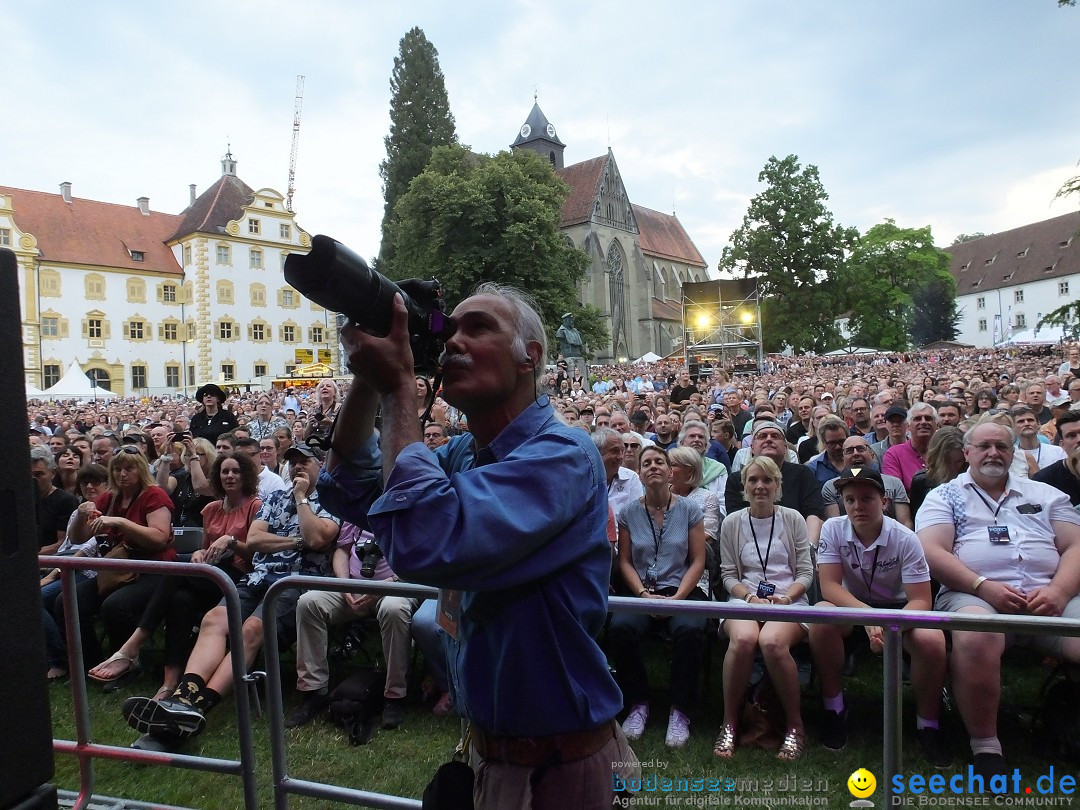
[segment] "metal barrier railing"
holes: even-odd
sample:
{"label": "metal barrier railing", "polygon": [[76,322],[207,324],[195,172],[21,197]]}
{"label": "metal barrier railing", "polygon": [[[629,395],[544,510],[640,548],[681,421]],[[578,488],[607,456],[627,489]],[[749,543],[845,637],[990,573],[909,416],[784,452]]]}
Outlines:
{"label": "metal barrier railing", "polygon": [[40,557],[42,565],[60,568],[72,695],[77,740],[53,740],[54,751],[77,757],[80,771],[80,787],[74,803],[76,810],[87,807],[93,798],[94,779],[93,758],[127,761],[142,764],[167,765],[241,776],[245,805],[248,810],[258,810],[255,776],[255,757],[249,698],[246,687],[243,655],[231,655],[240,751],[240,760],[230,760],[183,754],[150,752],[92,742],[86,682],[74,572],[80,570],[114,570],[153,574],[198,576],[214,581],[223,592],[226,604],[230,650],[243,650],[243,638],[239,598],[235,585],[229,577],[215,567],[190,563],[62,556]]}
{"label": "metal barrier railing", "polygon": [[[679,601],[611,597],[610,610],[656,615],[699,615],[709,618],[880,626],[884,629],[883,670],[883,771],[887,779],[898,772],[901,754],[902,632],[914,627],[1037,635],[1080,636],[1080,619],[897,610],[752,605],[741,602]],[[243,656],[231,655],[241,757],[238,762],[197,756],[144,752],[89,742],[89,712],[84,678],[73,675],[84,672],[77,610],[65,609],[78,742],[54,740],[54,750],[79,757],[81,784],[75,808],[85,807],[93,793],[93,757],[178,766],[242,776],[246,809],[258,808],[254,777],[254,750]],[[274,807],[286,810],[290,795],[300,795],[367,807],[412,810],[422,808],[419,800],[289,777],[287,765],[281,668],[272,664],[267,668],[267,695],[273,774]],[[202,576],[216,581],[225,593],[231,650],[243,648],[238,594],[231,580],[217,569],[203,564],[47,556],[42,563],[60,568],[66,605],[75,605],[74,570],[114,570]],[[284,592],[301,588],[345,593],[389,595],[418,598],[435,598],[437,589],[403,583],[291,575],[272,584],[265,595],[264,614],[276,615],[276,603]],[[264,623],[264,654],[267,661],[277,662],[280,652],[274,622]]]}
{"label": "metal barrier railing", "polygon": [[[849,625],[874,625],[883,627],[885,639],[883,654],[884,699],[883,714],[883,785],[898,771],[902,749],[901,729],[902,699],[902,631],[915,627],[1063,636],[1080,634],[1080,620],[1048,617],[1036,617],[876,609],[858,609],[831,607],[759,606],[741,602],[684,601],[610,597],[609,609],[654,615],[700,615],[711,618],[743,619]],[[421,808],[419,800],[295,779],[287,775],[280,668],[267,666],[275,809],[287,810],[289,794],[334,800],[360,806],[379,808]],[[272,616],[281,593],[296,588],[316,589],[338,592],[432,598],[438,593],[435,589],[395,582],[380,582],[293,575],[276,582],[267,590],[265,612]],[[267,660],[277,660],[278,651],[276,632],[266,625],[264,644]]]}

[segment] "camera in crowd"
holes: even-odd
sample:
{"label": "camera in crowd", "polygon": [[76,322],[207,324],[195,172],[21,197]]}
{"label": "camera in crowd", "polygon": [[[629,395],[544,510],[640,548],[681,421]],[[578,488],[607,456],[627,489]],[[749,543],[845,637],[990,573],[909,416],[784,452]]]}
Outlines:
{"label": "camera in crowd", "polygon": [[357,551],[361,564],[361,576],[369,579],[374,576],[376,567],[384,554],[373,537],[368,539],[359,547]]}
{"label": "camera in crowd", "polygon": [[341,243],[325,235],[315,235],[312,240],[312,250],[306,254],[292,253],[286,259],[284,273],[286,281],[308,299],[332,311],[342,313],[349,321],[365,331],[378,336],[386,336],[390,331],[394,295],[400,292],[409,315],[408,326],[416,370],[420,373],[435,373],[445,342],[457,330],[454,321],[444,312],[443,291],[439,281],[412,279],[396,283],[368,267],[364,259]]}

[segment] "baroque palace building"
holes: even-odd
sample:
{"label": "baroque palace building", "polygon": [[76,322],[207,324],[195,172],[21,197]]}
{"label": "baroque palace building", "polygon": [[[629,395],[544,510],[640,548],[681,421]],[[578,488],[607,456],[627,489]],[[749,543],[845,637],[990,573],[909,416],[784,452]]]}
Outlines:
{"label": "baroque palace building", "polygon": [[0,186],[0,246],[14,250],[19,268],[25,381],[45,390],[58,380],[73,360],[100,385],[122,395],[188,393],[205,381],[237,384],[291,374],[301,359],[321,357],[335,367],[339,359],[335,321],[324,309],[304,299],[283,280],[282,271],[286,255],[310,250],[310,236],[298,226],[282,195],[269,187],[254,191],[238,177],[231,152],[222,159],[222,176],[200,196],[191,185],[189,208],[177,215],[151,211],[146,196],[129,207],[74,197],[71,182],[61,183],[59,195]]}
{"label": "baroque palace building", "polygon": [[709,280],[707,265],[677,217],[631,203],[612,152],[564,167],[564,142],[536,103],[510,148],[532,150],[549,160],[558,176],[572,188],[562,210],[561,227],[569,244],[584,251],[590,258],[589,269],[579,291],[581,303],[596,306],[610,321],[611,345],[597,353],[596,362],[624,362],[652,352],[664,357],[682,347],[682,284]]}

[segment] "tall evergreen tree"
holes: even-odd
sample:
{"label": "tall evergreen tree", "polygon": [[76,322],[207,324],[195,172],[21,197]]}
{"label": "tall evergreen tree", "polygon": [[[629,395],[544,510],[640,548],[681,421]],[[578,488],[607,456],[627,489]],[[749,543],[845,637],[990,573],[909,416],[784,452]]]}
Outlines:
{"label": "tall evergreen tree", "polygon": [[389,133],[384,140],[387,156],[380,166],[380,175],[384,182],[385,204],[379,262],[381,272],[390,272],[393,265],[395,216],[394,209],[398,199],[405,194],[412,180],[424,171],[430,159],[433,147],[457,143],[457,137],[454,118],[450,111],[444,77],[439,64],[437,50],[419,27],[414,27],[401,39],[390,82],[392,93],[390,112],[391,124]]}

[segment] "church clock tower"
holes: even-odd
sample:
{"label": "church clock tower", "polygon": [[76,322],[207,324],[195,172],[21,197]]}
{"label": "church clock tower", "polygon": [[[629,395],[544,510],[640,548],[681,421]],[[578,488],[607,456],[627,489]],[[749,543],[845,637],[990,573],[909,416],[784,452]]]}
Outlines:
{"label": "church clock tower", "polygon": [[535,101],[526,121],[521,127],[515,140],[511,145],[511,150],[526,149],[535,152],[549,160],[555,170],[564,168],[563,155],[565,144],[559,140],[555,128],[548,120]]}

